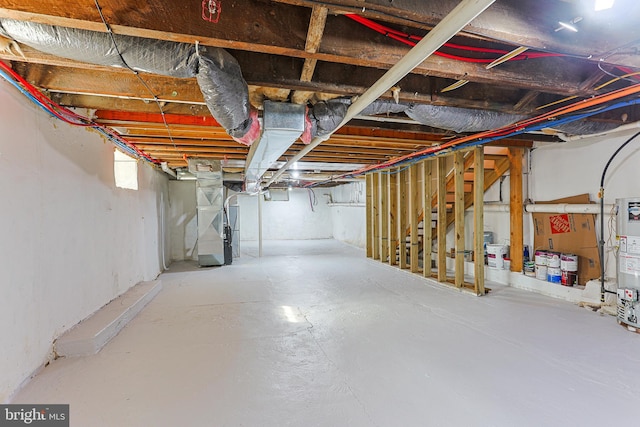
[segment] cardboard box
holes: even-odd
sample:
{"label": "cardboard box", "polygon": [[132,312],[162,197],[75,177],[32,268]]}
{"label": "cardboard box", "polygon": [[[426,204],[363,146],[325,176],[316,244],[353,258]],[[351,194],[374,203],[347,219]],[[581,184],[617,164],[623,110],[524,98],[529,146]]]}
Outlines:
{"label": "cardboard box", "polygon": [[[570,253],[578,255],[578,285],[585,285],[588,280],[600,278],[600,263],[595,224],[596,215],[590,214],[583,214],[533,213],[534,233],[534,250],[548,250],[565,253]],[[565,203],[585,204],[590,203],[588,194],[556,200],[536,203],[544,204]]]}

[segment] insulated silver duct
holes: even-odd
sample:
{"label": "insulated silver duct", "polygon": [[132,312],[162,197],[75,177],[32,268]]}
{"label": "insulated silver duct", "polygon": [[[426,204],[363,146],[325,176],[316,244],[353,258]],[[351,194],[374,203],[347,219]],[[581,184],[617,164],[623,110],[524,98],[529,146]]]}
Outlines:
{"label": "insulated silver duct", "polygon": [[[436,128],[449,130],[459,133],[478,132],[500,128],[529,118],[531,116],[457,107],[397,103],[386,100],[376,100],[362,111],[361,115],[372,115],[402,113],[422,124]],[[345,98],[341,98],[318,103],[313,107],[309,115],[312,122],[312,136],[322,136],[331,134],[344,117],[351,101]],[[558,126],[553,126],[553,121],[549,121],[549,127],[573,135],[585,135],[612,130],[619,125],[610,123],[591,121],[584,119]]]}
{"label": "insulated silver duct", "polygon": [[[196,51],[196,47],[191,44],[113,34],[115,42],[126,64],[134,70],[173,77],[182,78],[196,77],[208,108],[215,119],[237,141],[250,145],[259,134],[259,125],[256,114],[251,112],[248,93],[248,87],[242,76],[241,69],[235,58],[223,49],[201,46]],[[56,26],[2,18],[0,22],[0,34],[45,53],[92,64],[117,67],[125,67],[108,33]]]}
{"label": "insulated silver duct", "polygon": [[264,101],[263,132],[260,140],[252,145],[248,155],[245,170],[245,191],[253,193],[259,190],[259,184],[263,175],[286,151],[300,136],[305,128],[305,105]]}
{"label": "insulated silver duct", "polygon": [[460,133],[467,132],[476,132],[500,128],[527,118],[528,116],[503,113],[492,111],[481,110],[442,106],[424,105],[413,105],[404,112],[409,117],[423,124],[438,128],[450,130]]}

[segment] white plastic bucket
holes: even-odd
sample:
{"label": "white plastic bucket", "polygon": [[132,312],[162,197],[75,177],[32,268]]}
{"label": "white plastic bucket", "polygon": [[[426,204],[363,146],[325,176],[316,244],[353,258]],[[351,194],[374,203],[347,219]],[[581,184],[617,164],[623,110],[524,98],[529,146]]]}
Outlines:
{"label": "white plastic bucket", "polygon": [[535,267],[535,277],[540,280],[547,280],[547,267],[546,265],[542,265],[536,264]]}
{"label": "white plastic bucket", "polygon": [[487,263],[490,268],[500,269],[504,269],[504,258],[506,255],[506,246],[498,244],[487,244]]}
{"label": "white plastic bucket", "polygon": [[[534,260],[536,265],[547,265],[547,253],[548,252],[539,250],[535,252],[535,255]],[[546,279],[546,272],[545,274],[545,281]]]}

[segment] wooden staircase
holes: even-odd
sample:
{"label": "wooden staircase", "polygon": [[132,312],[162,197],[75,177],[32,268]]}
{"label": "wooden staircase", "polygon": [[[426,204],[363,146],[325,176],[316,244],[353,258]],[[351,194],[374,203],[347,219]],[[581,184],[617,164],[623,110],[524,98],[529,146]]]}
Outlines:
{"label": "wooden staircase", "polygon": [[[510,169],[509,148],[503,147],[484,146],[484,193],[503,176]],[[474,196],[474,151],[470,151],[464,154],[464,210],[473,206]],[[446,195],[446,226],[448,230],[455,222],[455,170],[451,169],[447,174],[445,183]],[[401,261],[401,250],[404,254],[407,265],[409,265],[411,241],[410,239],[411,227],[408,226],[403,236],[399,238],[394,250],[390,250],[389,254],[395,254],[395,264],[404,265]],[[424,235],[424,209],[418,219],[418,237],[419,247],[422,248]],[[432,212],[437,212],[438,198],[434,189],[431,196],[431,202]],[[433,241],[437,238],[437,227],[432,229]],[[423,263],[421,250],[419,256],[420,269]],[[429,216],[428,221],[432,222]]]}

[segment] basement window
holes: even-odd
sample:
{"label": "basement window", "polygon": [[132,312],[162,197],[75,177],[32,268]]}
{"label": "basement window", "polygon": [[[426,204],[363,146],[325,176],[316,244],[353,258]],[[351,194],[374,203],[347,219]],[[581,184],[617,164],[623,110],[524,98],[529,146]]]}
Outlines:
{"label": "basement window", "polygon": [[114,151],[114,170],[115,184],[117,187],[125,189],[138,190],[138,181],[137,160],[127,155],[116,149]]}

